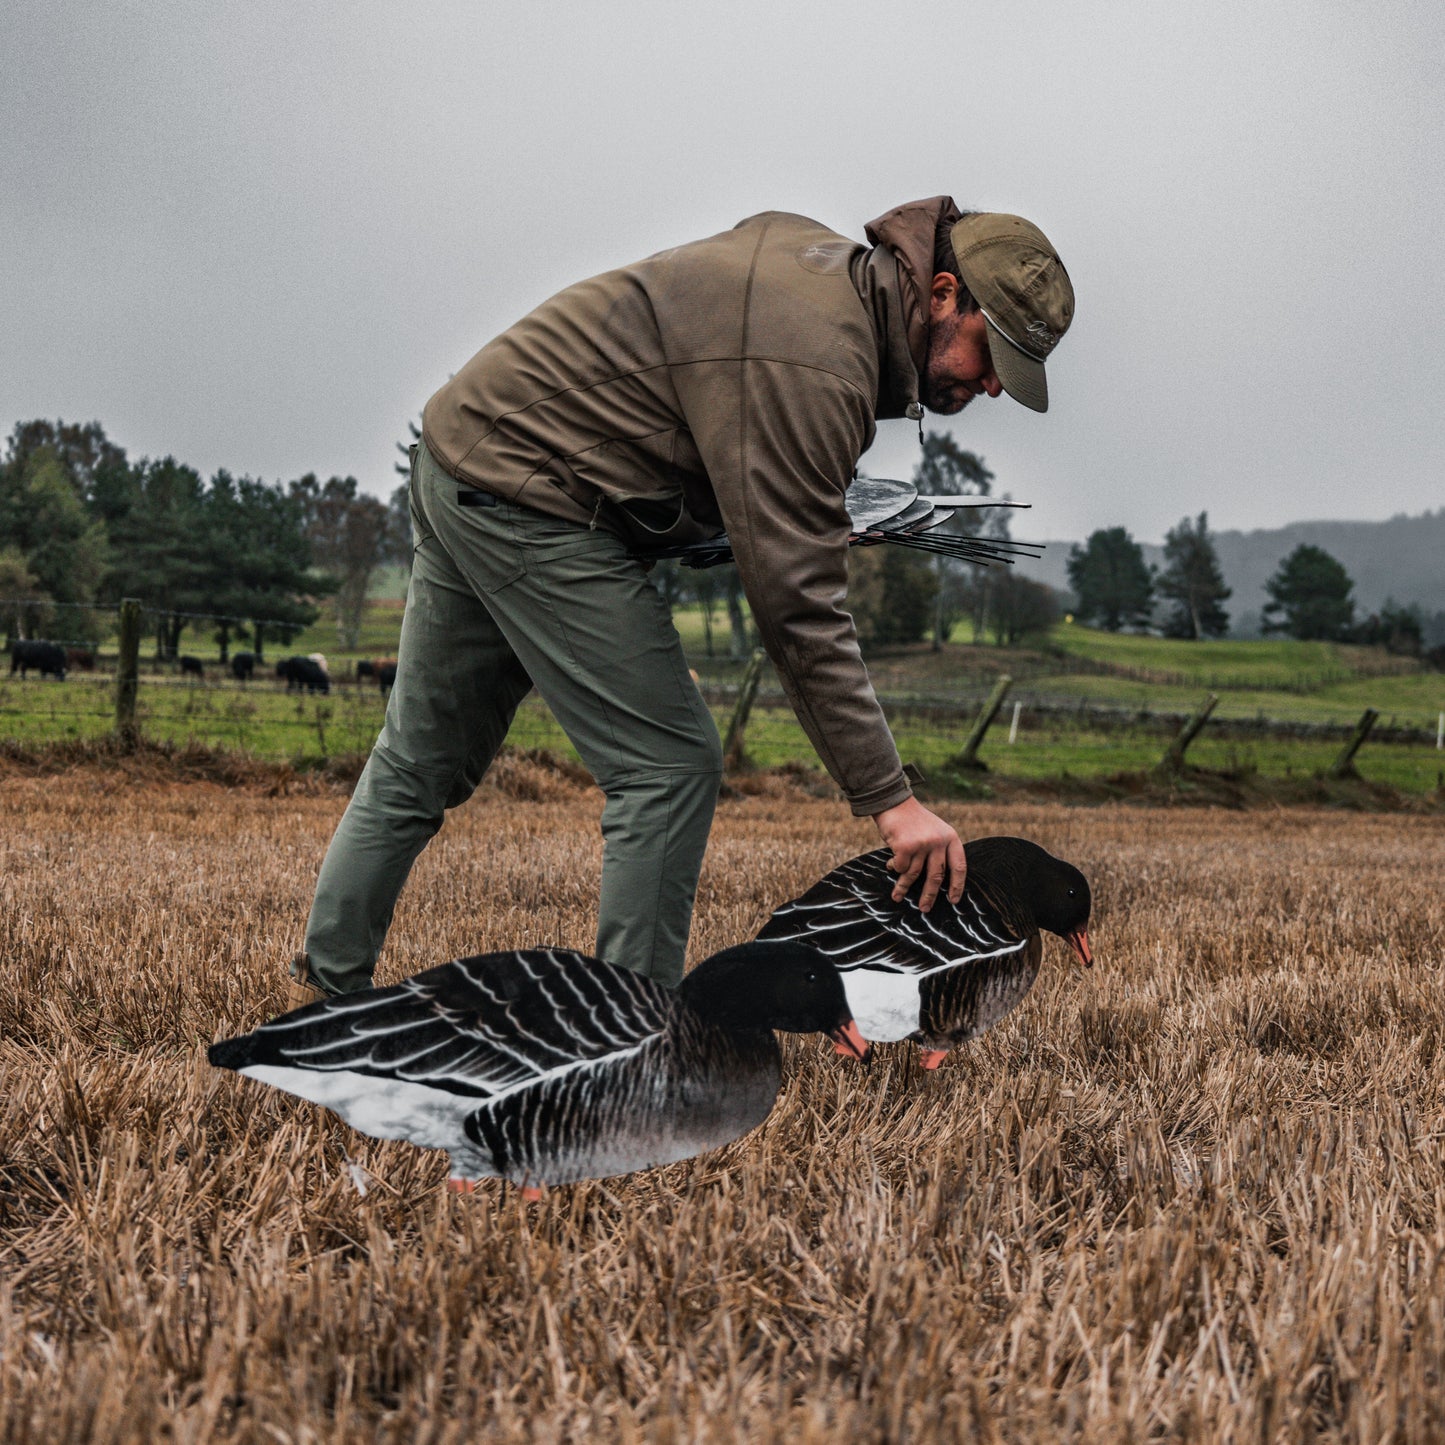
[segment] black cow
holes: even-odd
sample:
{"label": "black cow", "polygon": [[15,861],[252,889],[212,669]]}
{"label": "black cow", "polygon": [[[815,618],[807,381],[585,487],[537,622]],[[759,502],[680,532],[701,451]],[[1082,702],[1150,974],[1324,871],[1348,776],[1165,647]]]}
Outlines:
{"label": "black cow", "polygon": [[396,672],[396,658],[385,658],[383,659],[358,660],[356,664],[356,677],[359,682],[367,678],[375,678],[384,697],[389,692],[394,683]]}
{"label": "black cow", "polygon": [[244,683],[252,678],[257,660],[255,654],[248,651],[234,653],[230,661],[230,667],[234,678]]}
{"label": "black cow", "polygon": [[52,675],[59,681],[65,680],[67,669],[67,658],[63,647],[52,642],[17,639],[12,642],[12,655],[11,676],[18,670],[24,679],[30,668],[36,668],[42,676]]}
{"label": "black cow", "polygon": [[65,651],[68,670],[78,670],[92,672],[96,669],[97,656],[94,648],[75,646],[68,646]]}
{"label": "black cow", "polygon": [[304,688],[307,692],[327,694],[331,688],[328,673],[309,657],[297,655],[284,659],[275,666],[276,677],[286,681],[288,692]]}
{"label": "black cow", "polygon": [[204,667],[201,659],[191,655],[181,655],[178,659],[179,670],[181,674],[194,676],[199,679],[204,677]]}

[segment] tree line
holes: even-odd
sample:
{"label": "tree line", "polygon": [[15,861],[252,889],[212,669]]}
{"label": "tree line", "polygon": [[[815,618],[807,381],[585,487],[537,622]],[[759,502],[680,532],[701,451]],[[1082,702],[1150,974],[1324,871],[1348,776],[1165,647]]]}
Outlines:
{"label": "tree line", "polygon": [[246,643],[260,656],[267,642],[283,644],[318,618],[322,601],[332,599],[341,646],[357,646],[368,585],[379,566],[410,560],[410,535],[404,486],[386,503],[361,492],[355,478],[308,475],[280,484],[218,470],[209,480],[174,458],[130,460],[98,422],[79,424],[34,420],[18,424],[9,437],[0,476],[0,624],[13,639],[46,635],[77,643],[99,641],[109,626],[100,610],[126,597],[138,598],[152,614],[157,656],[174,659],[186,628],[211,631],[225,660],[232,644]]}
{"label": "tree line", "polygon": [[[342,648],[357,646],[368,587],[378,567],[411,561],[406,485],[398,486],[387,504],[360,491],[355,478],[306,476],[275,484],[221,470],[208,479],[175,458],[131,460],[98,423],[33,420],[15,426],[0,465],[0,624],[12,638],[47,636],[74,643],[97,642],[109,628],[102,611],[125,597],[139,598],[151,612],[157,657],[175,658],[186,629],[212,635],[224,661],[234,645],[284,644],[328,609],[334,613]],[[973,640],[1011,645],[1048,630],[1061,613],[1054,590],[1005,568],[976,568],[949,558],[882,545],[851,549],[849,600],[865,650],[930,640],[938,650],[961,623],[971,624]],[[669,604],[696,603],[703,618],[705,652],[743,658],[755,644],[735,566],[692,570],[664,560],[649,575]],[[995,477],[982,460],[945,433],[929,433],[912,479],[925,495],[991,495]],[[948,525],[973,534],[1007,538],[1008,513],[964,513]]]}
{"label": "tree line", "polygon": [[[311,474],[275,484],[221,470],[208,479],[175,458],[131,460],[99,425],[32,420],[15,426],[0,465],[0,623],[12,637],[56,636],[72,642],[98,641],[109,625],[100,609],[135,596],[151,611],[157,656],[174,659],[185,630],[213,635],[224,661],[231,646],[284,644],[328,608],[342,648],[357,647],[369,584],[380,566],[411,561],[406,485],[398,486],[387,503],[361,492],[355,478]],[[850,549],[849,601],[865,651],[929,641],[936,651],[965,623],[974,640],[1012,646],[1047,631],[1062,613],[1058,593],[1005,567],[978,568],[947,557],[883,545]],[[1159,626],[1172,637],[1218,637],[1229,629],[1225,586],[1205,513],[1183,520],[1166,535],[1163,568],[1152,568],[1124,527],[1100,529],[1069,553],[1068,572],[1080,619],[1111,630]],[[1420,651],[1419,610],[1389,604],[1377,615],[1357,621],[1344,568],[1320,547],[1297,547],[1270,581],[1265,628],[1297,637],[1379,642],[1400,651]],[[703,618],[705,652],[743,657],[754,645],[736,567],[689,570],[660,561],[649,575],[669,604],[696,603]],[[982,459],[944,432],[926,433],[912,480],[923,494],[992,496],[996,479]],[[1008,538],[1008,512],[962,512],[949,526],[971,534]]]}
{"label": "tree line", "polygon": [[[1149,566],[1139,545],[1123,526],[1096,530],[1083,545],[1072,547],[1066,565],[1079,619],[1110,631],[1139,630],[1158,625],[1166,636],[1189,639],[1224,636],[1230,617],[1223,604],[1232,594],[1224,581],[1205,512],[1184,520],[1166,534],[1163,568]],[[1378,612],[1357,618],[1352,581],[1343,565],[1324,548],[1303,543],[1283,558],[1265,585],[1269,600],[1263,610],[1263,632],[1303,639],[1382,645],[1394,653],[1417,656],[1422,652],[1425,619],[1419,607],[1388,600]]]}

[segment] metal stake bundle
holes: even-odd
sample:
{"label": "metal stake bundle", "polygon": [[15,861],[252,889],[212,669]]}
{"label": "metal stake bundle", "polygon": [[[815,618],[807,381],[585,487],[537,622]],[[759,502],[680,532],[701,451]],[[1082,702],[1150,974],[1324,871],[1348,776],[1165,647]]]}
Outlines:
{"label": "metal stake bundle", "polygon": [[[854,530],[848,544],[865,546],[889,543],[980,565],[995,563],[1011,565],[1015,559],[1040,556],[1044,545],[936,531],[964,509],[1021,508],[1029,504],[968,496],[921,496],[910,482],[879,478],[858,478],[848,489],[846,502]],[[636,553],[649,559],[674,558],[690,568],[704,568],[732,562],[732,550],[725,534],[704,541]]]}

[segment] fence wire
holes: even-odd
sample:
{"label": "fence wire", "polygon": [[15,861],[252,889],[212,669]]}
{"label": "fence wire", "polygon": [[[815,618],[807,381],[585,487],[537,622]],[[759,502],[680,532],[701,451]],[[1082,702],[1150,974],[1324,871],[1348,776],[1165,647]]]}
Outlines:
{"label": "fence wire", "polygon": [[[202,676],[179,672],[177,659],[142,653],[135,722],[141,734],[157,741],[225,748],[301,763],[368,752],[382,726],[386,702],[374,680],[355,678],[353,657],[333,675],[329,694],[296,692],[272,674],[276,661],[300,648],[276,642],[251,681],[238,680],[212,650],[201,659]],[[1004,771],[1032,776],[1101,775],[1154,762],[1183,716],[1048,691],[1053,666],[1044,666],[1008,699],[1018,706],[1018,723],[991,733],[984,752]],[[22,678],[0,664],[0,741],[23,745],[107,736],[116,722],[115,655],[96,640],[114,640],[119,616],[106,604],[45,603],[53,619],[93,614],[88,638],[38,638],[76,651],[67,679]],[[1215,717],[1190,755],[1203,766],[1286,774],[1318,765],[1352,727],[1346,718],[1284,721],[1260,717]],[[928,773],[948,773],[993,679],[942,697],[880,696],[903,758]],[[1387,758],[1391,782],[1420,790],[1445,783],[1438,768],[1445,745],[1445,711],[1437,718],[1431,715],[1383,718],[1369,741],[1370,756]],[[744,735],[747,761],[761,767],[818,761],[800,725],[777,691],[763,687]],[[506,741],[514,748],[547,749],[575,759],[577,754],[548,709],[535,695],[522,703]],[[720,731],[725,731],[738,686],[713,679],[703,687]],[[144,606],[141,614],[152,623],[184,616],[188,624],[236,625],[240,618]],[[1139,672],[1138,679],[1203,689],[1212,684],[1196,675]],[[28,599],[0,598],[0,625],[14,622],[14,608],[37,605]],[[1078,659],[1067,659],[1069,671],[1089,673],[1099,670]],[[248,624],[296,630],[274,619],[243,619]],[[1338,679],[1323,674],[1308,680],[1313,686]]]}

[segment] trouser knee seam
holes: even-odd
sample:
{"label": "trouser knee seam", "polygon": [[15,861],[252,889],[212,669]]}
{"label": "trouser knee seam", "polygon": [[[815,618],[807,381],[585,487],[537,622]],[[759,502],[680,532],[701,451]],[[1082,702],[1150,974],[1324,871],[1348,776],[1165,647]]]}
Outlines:
{"label": "trouser knee seam", "polygon": [[412,762],[381,742],[376,742],[372,751],[384,754],[389,763],[398,770],[407,773],[412,776],[429,782],[454,778],[457,770],[448,771],[428,769]]}
{"label": "trouser knee seam", "polygon": [[[429,787],[444,791],[447,797],[451,796],[459,779],[465,774],[470,760],[470,754],[465,755],[457,766],[449,771],[426,769],[400,757],[395,751],[379,743],[374,746],[374,751],[382,752],[394,768]],[[449,810],[449,806],[443,801],[443,811]]]}
{"label": "trouser knee seam", "polygon": [[626,771],[608,775],[604,778],[597,779],[597,784],[604,791],[654,782],[682,781],[694,778],[718,783],[723,776],[723,768],[709,768],[662,770],[653,769],[645,772]]}

